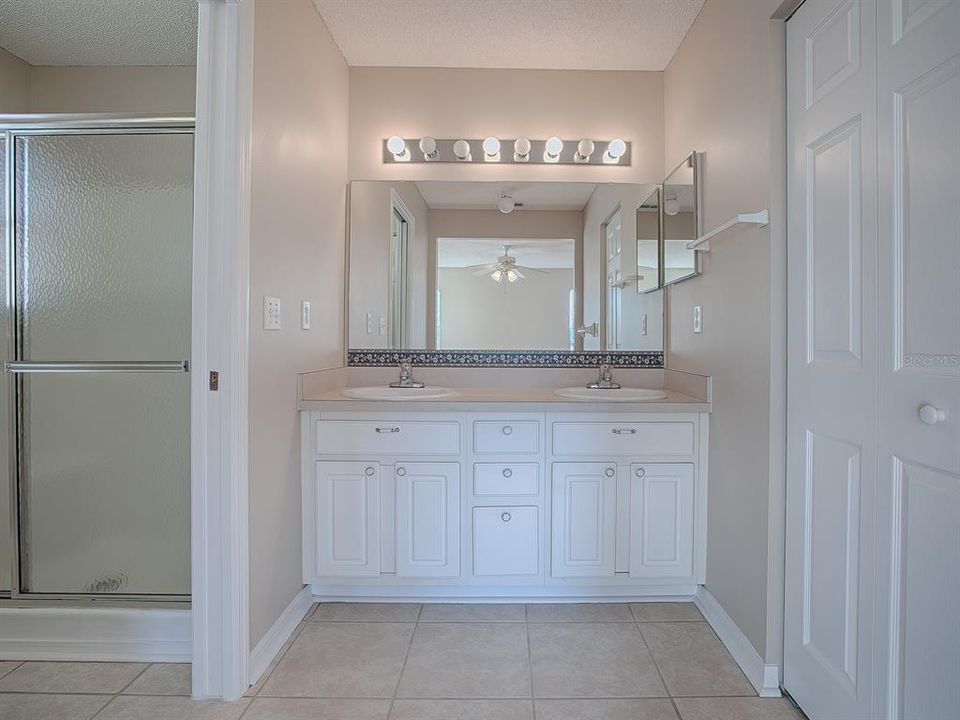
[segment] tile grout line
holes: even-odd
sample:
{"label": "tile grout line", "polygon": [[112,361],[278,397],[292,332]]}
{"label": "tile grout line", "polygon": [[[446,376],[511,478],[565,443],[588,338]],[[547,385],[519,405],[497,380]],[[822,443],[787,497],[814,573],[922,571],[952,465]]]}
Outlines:
{"label": "tile grout line", "polygon": [[532,654],[530,632],[530,624],[528,618],[528,606],[524,603],[524,629],[526,636],[527,644],[528,666],[528,670],[530,677],[530,687],[532,710],[533,720],[537,719],[536,702],[536,695],[534,685],[534,678],[532,660]]}
{"label": "tile grout line", "polygon": [[424,604],[420,604],[416,619],[414,621],[410,639],[402,661],[400,671],[387,711],[386,720],[390,720],[390,716],[392,715],[398,692],[412,644],[414,638],[420,623],[420,619],[423,613]]}
{"label": "tile grout line", "polygon": [[651,659],[657,672],[672,707],[677,720],[682,720],[679,710],[674,699],[671,691],[666,682],[661,669],[657,660],[648,644],[640,626],[640,622],[633,611],[633,607],[629,609],[634,620],[634,622],[641,640]]}

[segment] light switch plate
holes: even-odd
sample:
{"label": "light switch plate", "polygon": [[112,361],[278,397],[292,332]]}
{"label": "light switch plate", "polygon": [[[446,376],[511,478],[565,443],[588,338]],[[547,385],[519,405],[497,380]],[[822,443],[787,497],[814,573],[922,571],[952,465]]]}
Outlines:
{"label": "light switch plate", "polygon": [[701,333],[703,326],[702,306],[696,305],[693,309],[693,333]]}
{"label": "light switch plate", "polygon": [[281,330],[281,308],[280,299],[276,297],[264,296],[263,301],[263,330]]}
{"label": "light switch plate", "polygon": [[379,335],[384,336],[386,333],[387,327],[386,318],[383,316],[379,316]]}
{"label": "light switch plate", "polygon": [[311,328],[311,303],[307,300],[303,300],[301,303],[301,329],[308,330]]}
{"label": "light switch plate", "polygon": [[647,323],[647,314],[645,313],[640,315],[640,329],[639,331],[641,336],[645,336],[648,334]]}

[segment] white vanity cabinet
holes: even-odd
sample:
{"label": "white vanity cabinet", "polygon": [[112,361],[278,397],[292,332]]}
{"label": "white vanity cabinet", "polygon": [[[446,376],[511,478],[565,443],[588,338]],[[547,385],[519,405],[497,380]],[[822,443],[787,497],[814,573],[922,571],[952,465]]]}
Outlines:
{"label": "white vanity cabinet", "polygon": [[341,597],[618,597],[691,594],[705,575],[707,413],[699,412],[562,411],[556,412],[399,410],[395,412],[349,411],[339,402],[335,411],[309,410],[302,413],[303,461],[303,577],[318,595]]}

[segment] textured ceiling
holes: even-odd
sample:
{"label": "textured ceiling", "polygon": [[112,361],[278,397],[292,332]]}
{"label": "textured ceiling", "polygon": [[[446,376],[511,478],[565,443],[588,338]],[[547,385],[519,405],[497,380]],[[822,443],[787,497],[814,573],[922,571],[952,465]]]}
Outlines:
{"label": "textured ceiling", "polygon": [[0,47],[32,65],[192,65],[196,62],[198,0],[0,0]]}
{"label": "textured ceiling", "polygon": [[705,0],[313,0],[350,66],[395,66],[621,70],[664,70],[703,5]]}

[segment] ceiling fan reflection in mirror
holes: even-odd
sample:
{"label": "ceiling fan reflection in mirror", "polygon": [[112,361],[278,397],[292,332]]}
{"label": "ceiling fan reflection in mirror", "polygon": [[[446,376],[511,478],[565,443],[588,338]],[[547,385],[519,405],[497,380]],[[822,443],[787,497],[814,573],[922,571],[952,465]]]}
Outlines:
{"label": "ceiling fan reflection in mirror", "polygon": [[550,274],[548,270],[519,265],[515,257],[510,255],[510,249],[515,246],[509,245],[503,245],[503,254],[490,264],[470,266],[466,269],[473,270],[473,275],[478,276],[488,274],[491,279],[499,283],[512,283],[526,278],[522,271]]}

